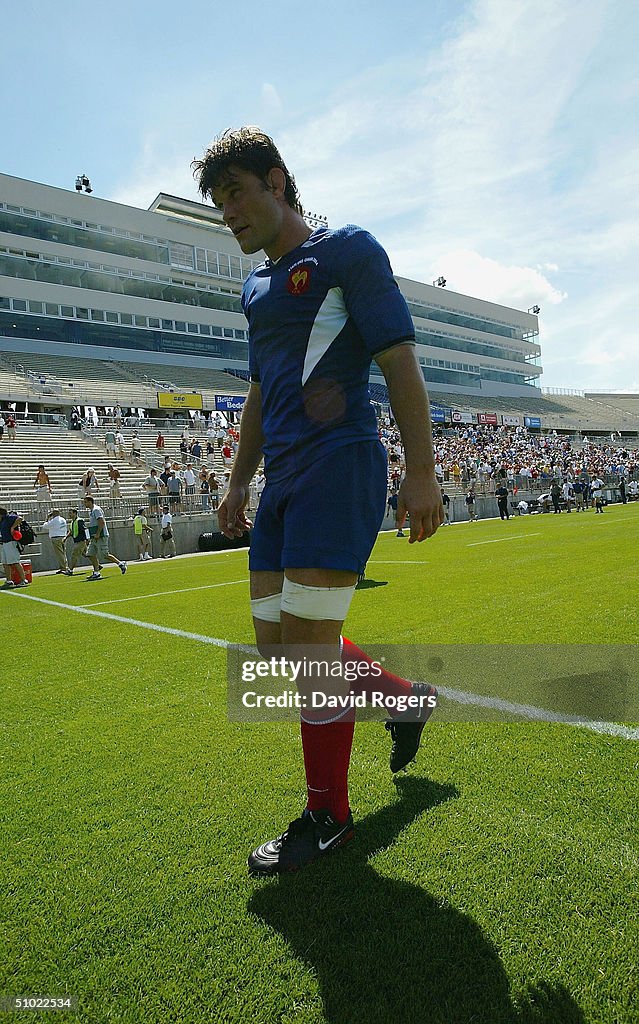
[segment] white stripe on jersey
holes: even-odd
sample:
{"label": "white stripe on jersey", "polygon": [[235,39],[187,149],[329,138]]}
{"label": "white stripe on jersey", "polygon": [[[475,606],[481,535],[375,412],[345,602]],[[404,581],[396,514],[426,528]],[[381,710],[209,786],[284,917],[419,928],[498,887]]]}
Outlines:
{"label": "white stripe on jersey", "polygon": [[329,290],[317,314],[310,333],[302,374],[302,385],[304,385],[322,357],[328,350],[343,328],[349,318],[344,302],[342,288],[334,287]]}

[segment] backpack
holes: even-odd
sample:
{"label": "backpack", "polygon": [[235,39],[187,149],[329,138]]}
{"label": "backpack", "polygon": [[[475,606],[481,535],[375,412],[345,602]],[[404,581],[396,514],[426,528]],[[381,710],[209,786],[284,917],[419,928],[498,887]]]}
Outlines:
{"label": "backpack", "polygon": [[25,546],[35,543],[35,534],[31,525],[23,518],[19,526],[19,529],[22,535],[22,540],[17,544],[21,554]]}

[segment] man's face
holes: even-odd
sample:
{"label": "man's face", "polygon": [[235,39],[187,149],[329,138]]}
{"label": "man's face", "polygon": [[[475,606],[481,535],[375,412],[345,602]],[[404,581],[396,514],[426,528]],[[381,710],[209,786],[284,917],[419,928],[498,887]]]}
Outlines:
{"label": "man's face", "polygon": [[282,226],[283,208],[281,194],[276,185],[284,177],[283,172],[276,169],[270,173],[274,178],[274,191],[251,172],[231,167],[225,175],[223,181],[212,191],[212,197],[215,204],[222,212],[224,221],[234,234],[244,254],[254,253],[262,249],[270,255],[269,248],[273,246]]}

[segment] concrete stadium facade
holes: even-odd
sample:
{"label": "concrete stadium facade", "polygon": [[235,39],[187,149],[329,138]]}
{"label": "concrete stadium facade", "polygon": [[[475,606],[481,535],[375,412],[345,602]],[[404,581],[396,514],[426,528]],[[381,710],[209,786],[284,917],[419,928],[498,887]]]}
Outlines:
{"label": "concrete stadium facade", "polygon": [[[89,195],[0,174],[0,351],[58,347],[66,354],[94,352],[98,359],[123,358],[167,365],[182,363],[243,371],[247,369],[247,325],[240,306],[241,282],[261,258],[243,256],[217,210],[203,204],[161,193],[147,210],[115,203]],[[472,397],[537,397],[541,372],[537,316],[423,283],[397,277],[415,324],[418,357],[429,388]],[[383,383],[374,366],[370,383]]]}

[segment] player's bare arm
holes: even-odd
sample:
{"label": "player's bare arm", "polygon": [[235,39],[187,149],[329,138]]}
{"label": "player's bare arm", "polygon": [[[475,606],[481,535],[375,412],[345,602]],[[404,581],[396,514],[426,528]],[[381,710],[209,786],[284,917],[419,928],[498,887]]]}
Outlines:
{"label": "player's bare arm", "polygon": [[227,490],[223,497],[218,509],[218,519],[220,531],[228,538],[240,537],[251,524],[244,513],[249,497],[249,485],[262,457],[263,436],[262,431],[262,408],[261,389],[259,384],[252,382],[243,408],[240,426],[240,438]]}
{"label": "player's bare arm", "polygon": [[398,525],[404,522],[407,512],[410,516],[410,543],[423,540],[433,535],[445,519],[439,486],[436,479],[433,449],[429,400],[421,370],[412,344],[400,344],[378,354],[376,360],[385,377],[391,405],[401,436],[406,458],[406,473],[398,494]]}

